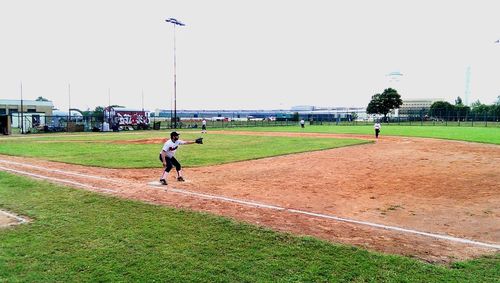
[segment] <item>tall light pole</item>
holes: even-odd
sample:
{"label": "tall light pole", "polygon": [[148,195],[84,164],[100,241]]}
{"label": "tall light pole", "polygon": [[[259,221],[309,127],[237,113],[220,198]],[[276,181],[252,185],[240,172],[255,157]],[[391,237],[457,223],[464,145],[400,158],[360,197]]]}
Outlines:
{"label": "tall light pole", "polygon": [[177,25],[182,26],[186,26],[183,23],[173,18],[170,18],[165,20],[167,22],[173,24],[174,30],[174,128],[177,128],[177,121],[176,102],[176,46],[175,29]]}
{"label": "tall light pole", "polygon": [[69,82],[68,85],[68,113],[67,130],[68,133],[69,131],[69,127],[71,119],[71,88]]}
{"label": "tall light pole", "polygon": [[21,133],[24,134],[24,127],[23,106],[23,93],[22,80],[20,83],[21,105]]}

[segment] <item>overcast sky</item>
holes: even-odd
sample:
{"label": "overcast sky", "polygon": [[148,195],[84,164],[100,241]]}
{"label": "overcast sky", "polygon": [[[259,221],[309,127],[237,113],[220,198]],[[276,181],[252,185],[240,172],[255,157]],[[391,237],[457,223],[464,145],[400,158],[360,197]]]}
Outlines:
{"label": "overcast sky", "polygon": [[[372,95],[392,86],[398,90],[404,99],[417,98],[442,98],[451,102],[459,95],[465,100],[466,70],[470,66],[470,102],[477,100],[490,105],[500,93],[500,44],[494,44],[500,37],[499,0],[453,1],[444,0],[394,1],[381,0],[319,1],[224,1],[218,0],[204,1],[44,0],[0,0],[0,99],[19,99],[22,80],[24,99],[35,99],[40,95],[53,101],[57,108],[68,108],[68,84],[71,84],[71,106],[85,110],[100,105],[117,104],[132,108],[142,108],[142,91],[145,109],[170,109],[173,95],[173,47],[174,28],[164,20],[173,17],[187,25],[176,29],[177,65],[177,109],[287,109],[296,105],[335,106],[355,106],[366,107]],[[403,74],[398,82],[390,82],[387,74],[397,71]]]}

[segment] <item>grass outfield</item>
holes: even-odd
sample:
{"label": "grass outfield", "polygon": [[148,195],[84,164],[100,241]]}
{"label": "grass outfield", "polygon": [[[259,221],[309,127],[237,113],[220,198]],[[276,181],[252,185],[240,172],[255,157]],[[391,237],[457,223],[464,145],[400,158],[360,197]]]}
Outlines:
{"label": "grass outfield", "polygon": [[[382,124],[381,137],[385,135],[397,136],[420,137],[425,137],[465,141],[496,144],[500,144],[500,127],[475,127],[427,126],[403,126]],[[303,129],[298,126],[294,127],[290,126],[286,127],[256,127],[234,128],[224,128],[224,130],[262,131],[297,132],[333,133],[352,134],[361,134],[374,135],[373,125],[365,126],[346,126],[324,125],[308,125]]]}
{"label": "grass outfield", "polygon": [[10,210],[33,219],[32,223],[0,230],[0,282],[94,282],[98,281],[185,282],[343,282],[497,282],[500,278],[500,255],[456,263],[449,267],[428,264],[405,257],[374,253],[348,246],[336,245],[309,237],[300,237],[261,228],[206,214],[175,209],[120,199],[32,180],[0,172],[0,208]]}
{"label": "grass outfield", "polygon": [[[136,144],[112,143],[115,141],[135,140],[164,137],[169,133],[163,132],[141,132],[137,134],[116,133],[108,134],[94,134],[39,136],[29,136],[29,138],[0,139],[0,154],[42,158],[48,160],[75,164],[114,168],[153,168],[161,166],[158,156],[163,144]],[[267,137],[212,134],[204,134],[204,145],[195,144],[182,146],[175,155],[185,167],[212,165],[308,151],[321,150],[358,144],[367,143],[367,141],[352,139],[341,139],[297,137]],[[199,137],[199,133],[186,133],[181,133],[181,139],[190,140]]]}

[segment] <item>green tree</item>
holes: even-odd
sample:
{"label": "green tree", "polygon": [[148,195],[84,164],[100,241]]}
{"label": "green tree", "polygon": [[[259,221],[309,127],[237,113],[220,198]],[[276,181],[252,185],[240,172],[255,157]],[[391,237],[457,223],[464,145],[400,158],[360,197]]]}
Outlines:
{"label": "green tree", "polygon": [[454,113],[455,107],[455,106],[448,102],[444,101],[437,101],[432,104],[430,108],[431,116],[436,117],[442,119],[444,119],[451,114]]}
{"label": "green tree", "polygon": [[463,105],[463,104],[462,100],[460,96],[458,96],[456,100],[455,98],[455,105]]}
{"label": "green tree", "polygon": [[488,113],[490,110],[491,106],[486,105],[481,103],[479,99],[471,104],[471,112],[476,115],[479,115]]}
{"label": "green tree", "polygon": [[471,104],[471,108],[473,109],[481,105],[484,105],[480,102],[479,98],[478,100],[472,103]]}
{"label": "green tree", "polygon": [[44,102],[51,101],[47,99],[41,96],[40,96],[34,101],[42,101]]}
{"label": "green tree", "polygon": [[488,115],[495,116],[497,121],[500,119],[500,104],[495,104],[497,105],[491,105],[489,113],[491,113]]}
{"label": "green tree", "polygon": [[457,120],[461,119],[459,118],[467,116],[470,111],[470,107],[463,104],[462,105],[461,99],[459,102],[460,97],[458,97],[456,101],[457,104],[454,106],[454,110],[455,110],[457,116]]}
{"label": "green tree", "polygon": [[355,121],[358,117],[358,114],[355,112],[351,112],[350,117],[351,115],[351,121]]}
{"label": "green tree", "polygon": [[97,106],[94,110],[92,114],[95,117],[99,117],[103,116],[104,109],[105,108],[101,106]]}
{"label": "green tree", "polygon": [[387,114],[393,109],[399,108],[403,102],[400,95],[398,94],[397,90],[390,88],[384,90],[383,94],[376,94],[372,96],[372,98],[367,107],[367,114],[384,114],[384,121],[388,120],[387,119]]}

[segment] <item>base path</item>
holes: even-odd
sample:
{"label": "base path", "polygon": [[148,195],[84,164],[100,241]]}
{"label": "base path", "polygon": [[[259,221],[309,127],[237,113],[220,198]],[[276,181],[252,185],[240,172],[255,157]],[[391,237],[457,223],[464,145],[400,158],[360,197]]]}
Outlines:
{"label": "base path", "polygon": [[[497,252],[496,246],[500,245],[500,175],[498,169],[500,162],[500,146],[474,143],[417,138],[382,137],[374,143],[356,146],[196,168],[185,168],[185,174],[188,181],[184,183],[176,182],[171,172],[168,190],[147,184],[158,180],[162,169],[104,169],[0,155],[0,170],[33,177],[108,194],[177,207],[209,212],[268,227],[301,235],[310,235],[331,241],[354,245],[376,251],[406,255],[434,262],[449,262]],[[446,238],[469,240],[493,246],[491,247],[457,242]],[[444,236],[444,239],[404,232],[408,230]],[[226,132],[230,134],[273,135],[277,133],[240,133]],[[402,231],[384,229],[376,225],[401,228]],[[360,223],[340,221],[334,217],[362,222]],[[335,135],[317,134],[322,137]],[[278,133],[293,136],[297,134]]]}

